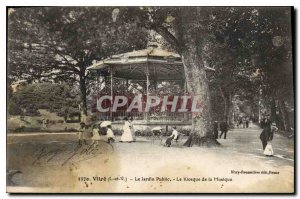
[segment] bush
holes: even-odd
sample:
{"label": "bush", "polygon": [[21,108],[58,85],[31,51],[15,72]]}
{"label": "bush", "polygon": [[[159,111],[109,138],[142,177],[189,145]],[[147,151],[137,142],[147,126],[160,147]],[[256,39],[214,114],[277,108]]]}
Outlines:
{"label": "bush", "polygon": [[183,129],[179,131],[181,133],[187,136],[189,136],[191,131],[192,130],[185,129]]}
{"label": "bush", "polygon": [[164,131],[166,132],[162,132],[162,136],[169,136],[173,133],[170,131]]}
{"label": "bush", "polygon": [[22,126],[20,127],[16,129],[15,128],[15,132],[41,132],[42,131],[41,128],[26,127]]}
{"label": "bush", "polygon": [[26,85],[20,89],[13,93],[10,93],[8,108],[8,110],[11,115],[20,115],[22,110],[26,110],[24,114],[27,116],[36,116],[40,115],[37,109],[47,109],[58,114],[60,116],[66,117],[69,116],[71,117],[76,115],[80,115],[78,108],[78,104],[79,102],[77,94],[72,92],[72,88],[66,85],[62,84],[42,83],[34,84]]}
{"label": "bush", "polygon": [[65,127],[64,131],[62,132],[79,132],[79,130],[75,128],[71,127],[72,128]]}
{"label": "bush", "polygon": [[8,108],[8,113],[11,115],[20,115],[22,114],[22,110],[21,110],[20,106],[13,101],[9,101],[8,103],[7,110]]}
{"label": "bush", "polygon": [[114,129],[116,130],[113,130],[114,135],[122,136],[121,135],[123,134],[123,130],[118,129]]}
{"label": "bush", "polygon": [[25,115],[28,116],[40,116],[40,113],[37,106],[33,104],[28,105],[25,109]]}

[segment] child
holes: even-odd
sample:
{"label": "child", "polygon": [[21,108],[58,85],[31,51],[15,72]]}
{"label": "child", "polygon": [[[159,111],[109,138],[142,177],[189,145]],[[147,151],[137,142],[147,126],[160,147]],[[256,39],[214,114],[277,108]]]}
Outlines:
{"label": "child", "polygon": [[179,133],[176,129],[176,126],[172,127],[172,132],[171,136],[167,138],[166,142],[166,146],[169,147],[171,146],[171,142],[173,139],[177,142],[179,138]]}
{"label": "child", "polygon": [[82,141],[84,141],[85,145],[89,145],[88,144],[85,138],[86,138],[85,133],[86,135],[87,128],[88,128],[86,124],[82,122],[81,124],[80,122],[80,126],[78,134],[78,145],[80,146],[82,145]]}
{"label": "child", "polygon": [[111,125],[108,125],[107,128],[107,132],[106,136],[108,141],[107,140],[108,143],[113,142],[116,140],[114,139],[115,137],[113,132],[112,129]]}

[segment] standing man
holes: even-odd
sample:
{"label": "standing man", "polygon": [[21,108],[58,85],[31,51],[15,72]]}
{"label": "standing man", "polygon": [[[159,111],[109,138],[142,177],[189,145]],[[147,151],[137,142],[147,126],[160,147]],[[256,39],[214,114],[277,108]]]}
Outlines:
{"label": "standing man", "polygon": [[217,139],[218,139],[218,123],[216,120],[213,125],[214,138]]}
{"label": "standing man", "polygon": [[246,119],[244,118],[242,119],[243,127],[244,128],[246,128]]}
{"label": "standing man", "polygon": [[222,123],[221,121],[220,128],[221,132],[220,137],[221,139],[223,134],[224,134],[224,139],[226,139],[226,137],[228,130],[228,126],[226,122],[227,121],[223,121]]}

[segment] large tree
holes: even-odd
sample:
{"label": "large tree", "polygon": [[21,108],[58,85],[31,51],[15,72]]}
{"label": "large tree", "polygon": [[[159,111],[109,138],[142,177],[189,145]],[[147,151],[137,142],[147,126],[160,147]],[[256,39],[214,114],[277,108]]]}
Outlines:
{"label": "large tree", "polygon": [[[169,47],[181,55],[184,66],[187,81],[188,91],[202,102],[202,109],[201,113],[193,115],[194,136],[186,144],[190,146],[192,142],[211,141],[212,134],[211,123],[211,88],[216,88],[222,95],[225,104],[224,119],[227,119],[231,108],[232,97],[238,93],[249,100],[251,96],[260,97],[262,89],[265,99],[274,99],[280,107],[280,112],[286,112],[287,104],[291,104],[293,90],[292,85],[291,36],[290,10],[286,8],[261,8],[183,7],[160,7],[84,8],[61,7],[63,8],[17,8],[9,12],[8,29],[9,49],[8,53],[9,75],[15,79],[40,80],[55,79],[79,83],[82,97],[83,106],[86,112],[87,83],[94,77],[86,71],[86,67],[92,64],[92,60],[98,60],[117,53],[145,47],[148,39],[144,29],[155,30],[167,42]],[[205,69],[206,65],[213,66],[216,70],[214,77],[208,80]]]}
{"label": "large tree", "polygon": [[126,21],[130,20],[137,22],[139,25],[155,31],[162,36],[165,41],[178,53],[181,55],[185,71],[185,75],[187,82],[188,91],[201,102],[201,112],[193,114],[193,131],[194,133],[187,145],[191,146],[192,142],[200,144],[204,141],[212,140],[214,144],[215,142],[212,138],[211,117],[210,95],[208,82],[205,70],[205,64],[204,55],[208,49],[207,50],[207,45],[211,36],[211,32],[209,30],[209,20],[211,20],[212,12],[211,8],[191,7],[179,7],[175,8],[167,7],[149,7],[135,8],[125,8],[121,9],[120,14],[121,20]]}
{"label": "large tree", "polygon": [[[227,75],[231,78],[221,78],[227,82],[231,82],[230,86],[226,86],[224,90],[238,94],[247,99],[253,105],[259,101],[264,101],[270,113],[273,120],[278,120],[278,115],[283,123],[284,129],[288,129],[289,123],[286,109],[288,105],[293,107],[293,76],[292,55],[291,28],[292,10],[287,7],[280,7],[276,8],[232,8],[231,15],[227,20],[227,24],[220,33],[217,34],[220,42],[227,46],[225,50],[230,49],[231,55],[226,57],[234,60],[231,66],[236,66],[232,74]],[[223,72],[226,76],[226,72],[230,67],[220,67]],[[280,115],[275,113],[280,111]],[[221,85],[227,85],[223,83]]]}
{"label": "large tree", "polygon": [[78,83],[81,94],[81,101],[84,114],[87,114],[87,103],[88,85],[90,81],[94,79],[93,74],[88,72],[86,68],[92,64],[94,60],[98,60],[126,51],[143,48],[146,43],[147,34],[144,29],[136,28],[136,23],[124,24],[120,27],[115,23],[112,14],[114,8],[102,7],[48,7],[36,8],[14,8],[9,10],[8,25],[8,54],[9,76],[13,82],[14,81],[26,79],[30,82],[35,81],[56,81],[74,83]]}
{"label": "large tree", "polygon": [[[191,94],[199,98],[202,102],[202,113],[193,115],[193,124],[195,135],[192,140],[200,144],[212,136],[211,121],[211,107],[209,82],[205,70],[205,64],[213,65],[216,69],[217,84],[225,102],[224,119],[227,119],[230,112],[232,99],[235,94],[240,94],[245,96],[256,96],[260,93],[259,88],[263,86],[278,93],[280,88],[274,79],[281,78],[284,83],[285,87],[291,88],[292,82],[287,79],[285,74],[291,74],[291,60],[290,56],[291,48],[290,36],[291,30],[291,10],[287,8],[239,8],[229,7],[225,8],[215,7],[144,7],[140,8],[123,8],[120,13],[124,21],[131,19],[146,28],[154,30],[163,37],[164,40],[168,42],[171,47],[181,55],[184,66],[188,89]],[[256,75],[257,71],[262,71],[270,77],[268,81],[265,77],[263,82],[255,80],[254,76]],[[215,63],[210,62],[210,54],[215,53],[217,55],[212,57]],[[217,46],[222,46],[220,52],[215,50]],[[284,40],[284,45],[280,44]],[[287,71],[282,74],[282,70]],[[272,72],[275,68],[276,72]]]}

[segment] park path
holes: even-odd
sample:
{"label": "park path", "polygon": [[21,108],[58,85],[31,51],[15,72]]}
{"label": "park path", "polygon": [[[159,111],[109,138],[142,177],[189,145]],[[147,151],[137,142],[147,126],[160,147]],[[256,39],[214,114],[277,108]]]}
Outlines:
{"label": "park path", "polygon": [[270,158],[266,157],[262,155],[263,151],[261,142],[259,137],[262,130],[259,126],[255,126],[251,128],[238,128],[230,130],[227,134],[227,140],[222,139],[218,139],[224,148],[224,150],[228,150],[234,153],[240,153],[240,154],[258,159],[264,159],[269,162],[276,165],[294,165],[294,139],[289,139],[280,135],[275,133],[272,143],[273,148],[274,152],[274,157]]}
{"label": "park path", "polygon": [[[9,135],[7,144],[8,150],[8,170],[21,170],[23,173],[12,180],[20,186],[12,187],[15,191],[24,191],[24,187],[30,191],[42,191],[84,192],[191,192],[257,192],[261,193],[270,192],[293,192],[294,180],[294,140],[275,134],[273,141],[274,157],[264,157],[259,137],[261,128],[255,127],[246,129],[234,129],[229,131],[226,139],[217,139],[222,145],[218,147],[184,147],[183,144],[188,137],[184,136],[178,143],[173,143],[171,147],[165,147],[160,140],[154,140],[144,137],[137,137],[137,142],[131,143],[119,143],[120,136],[113,145],[113,153],[102,153],[98,156],[85,161],[73,162],[62,167],[52,163],[50,164],[32,165],[33,154],[43,146],[47,146],[51,149],[57,149],[72,150],[77,146],[76,133],[42,134],[29,134]],[[78,176],[85,176],[89,177],[98,176],[103,177],[124,176],[128,178],[128,182],[119,182],[113,183],[95,182],[87,187],[85,183],[76,181]],[[205,183],[177,182],[176,178],[193,177],[199,178],[208,177],[232,178],[232,182],[213,181]],[[167,177],[172,178],[172,182],[138,182],[133,179],[137,177]],[[245,175],[236,175],[233,171],[266,171],[279,172],[278,175],[253,174]],[[65,159],[68,153],[64,153],[58,160]]]}
{"label": "park path", "polygon": [[[227,139],[218,139],[222,146],[222,150],[216,149],[218,153],[226,152],[230,152],[239,154],[245,156],[261,159],[271,159],[262,155],[263,151],[261,142],[259,136],[262,130],[262,129],[254,124],[252,128],[239,128],[231,129],[227,134]],[[8,144],[12,143],[21,142],[41,141],[58,142],[66,142],[77,139],[77,132],[54,133],[50,133],[38,132],[36,133],[11,133],[7,135]],[[294,139],[289,139],[278,134],[275,134],[272,142],[274,153],[273,161],[280,165],[282,164],[293,165],[294,163]],[[142,144],[151,140],[144,137],[137,137],[137,142],[142,141]],[[186,138],[183,138],[181,142],[176,146],[183,144]]]}

